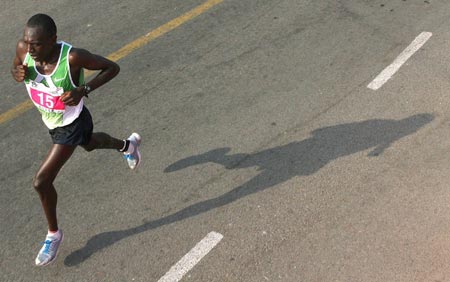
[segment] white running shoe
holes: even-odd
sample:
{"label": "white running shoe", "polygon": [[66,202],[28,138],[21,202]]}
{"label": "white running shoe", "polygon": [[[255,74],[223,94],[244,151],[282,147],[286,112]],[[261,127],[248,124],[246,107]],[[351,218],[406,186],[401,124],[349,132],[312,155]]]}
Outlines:
{"label": "white running shoe", "polygon": [[58,240],[58,237],[54,235],[53,236],[49,235],[46,236],[46,239],[44,243],[35,260],[35,264],[38,266],[45,266],[54,262],[57,256],[60,244],[62,243],[64,236],[62,230],[59,230],[60,234],[60,238]]}
{"label": "white running shoe", "polygon": [[128,149],[124,154],[124,158],[126,159],[129,166],[132,170],[137,168],[139,165],[141,161],[141,155],[139,149],[139,148],[141,141],[141,136],[137,133],[133,133],[126,139],[130,141],[130,143]]}

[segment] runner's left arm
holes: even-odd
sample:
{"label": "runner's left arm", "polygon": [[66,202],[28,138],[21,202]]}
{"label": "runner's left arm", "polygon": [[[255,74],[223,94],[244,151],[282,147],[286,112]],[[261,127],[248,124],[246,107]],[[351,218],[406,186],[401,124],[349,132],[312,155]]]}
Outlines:
{"label": "runner's left arm", "polygon": [[[116,63],[101,56],[93,54],[88,51],[83,49],[73,48],[70,53],[69,58],[72,73],[80,73],[84,69],[96,71],[97,70],[101,71],[92,79],[85,83],[93,91],[109,81],[119,73],[120,67]],[[61,97],[61,99],[66,105],[73,106],[77,105],[85,94],[85,90],[84,85],[80,85],[71,91],[65,92]]]}

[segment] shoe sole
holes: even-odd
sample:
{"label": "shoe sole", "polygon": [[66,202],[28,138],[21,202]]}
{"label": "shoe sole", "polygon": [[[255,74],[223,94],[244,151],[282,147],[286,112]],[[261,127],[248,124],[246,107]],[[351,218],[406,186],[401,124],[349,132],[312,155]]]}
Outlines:
{"label": "shoe sole", "polygon": [[64,238],[64,234],[63,232],[61,238],[60,243],[56,252],[55,257],[51,260],[44,264],[43,264],[35,265],[39,267],[47,266],[55,262],[57,257],[62,243],[63,243]]}

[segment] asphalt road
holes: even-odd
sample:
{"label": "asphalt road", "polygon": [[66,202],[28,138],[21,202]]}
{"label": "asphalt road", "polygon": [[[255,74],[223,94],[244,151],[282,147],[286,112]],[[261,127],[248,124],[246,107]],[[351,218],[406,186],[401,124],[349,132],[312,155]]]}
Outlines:
{"label": "asphalt road", "polygon": [[[92,93],[86,103],[94,118],[95,129],[124,139],[133,131],[141,133],[143,162],[138,171],[130,171],[119,153],[105,150],[88,153],[78,149],[56,179],[59,221],[66,236],[56,263],[46,268],[35,268],[34,259],[46,234],[46,224],[38,197],[30,184],[50,145],[50,138],[36,110],[32,109],[0,125],[0,148],[2,156],[0,175],[0,281],[157,281],[212,230],[224,237],[181,281],[450,281],[450,226],[449,187],[450,135],[449,90],[450,2],[429,0],[347,0],[337,1],[315,0],[225,0],[207,11],[120,59],[121,73],[113,81]],[[13,82],[9,72],[16,44],[26,20],[36,12],[48,12],[57,22],[59,39],[105,56],[201,4],[206,0],[168,1],[42,1],[37,9],[35,0],[5,2],[0,11],[1,115],[27,99],[24,85]],[[377,91],[366,86],[403,51],[424,30],[433,36]]]}

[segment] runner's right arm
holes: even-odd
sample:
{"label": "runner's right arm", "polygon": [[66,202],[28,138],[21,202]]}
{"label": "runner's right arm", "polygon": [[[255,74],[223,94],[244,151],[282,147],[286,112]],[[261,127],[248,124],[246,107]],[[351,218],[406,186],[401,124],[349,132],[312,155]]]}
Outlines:
{"label": "runner's right arm", "polygon": [[27,74],[27,70],[28,70],[26,65],[23,65],[23,61],[27,52],[27,47],[25,43],[21,40],[17,43],[16,51],[16,55],[13,61],[13,65],[11,69],[11,73],[14,79],[18,82],[22,82],[25,78]]}

